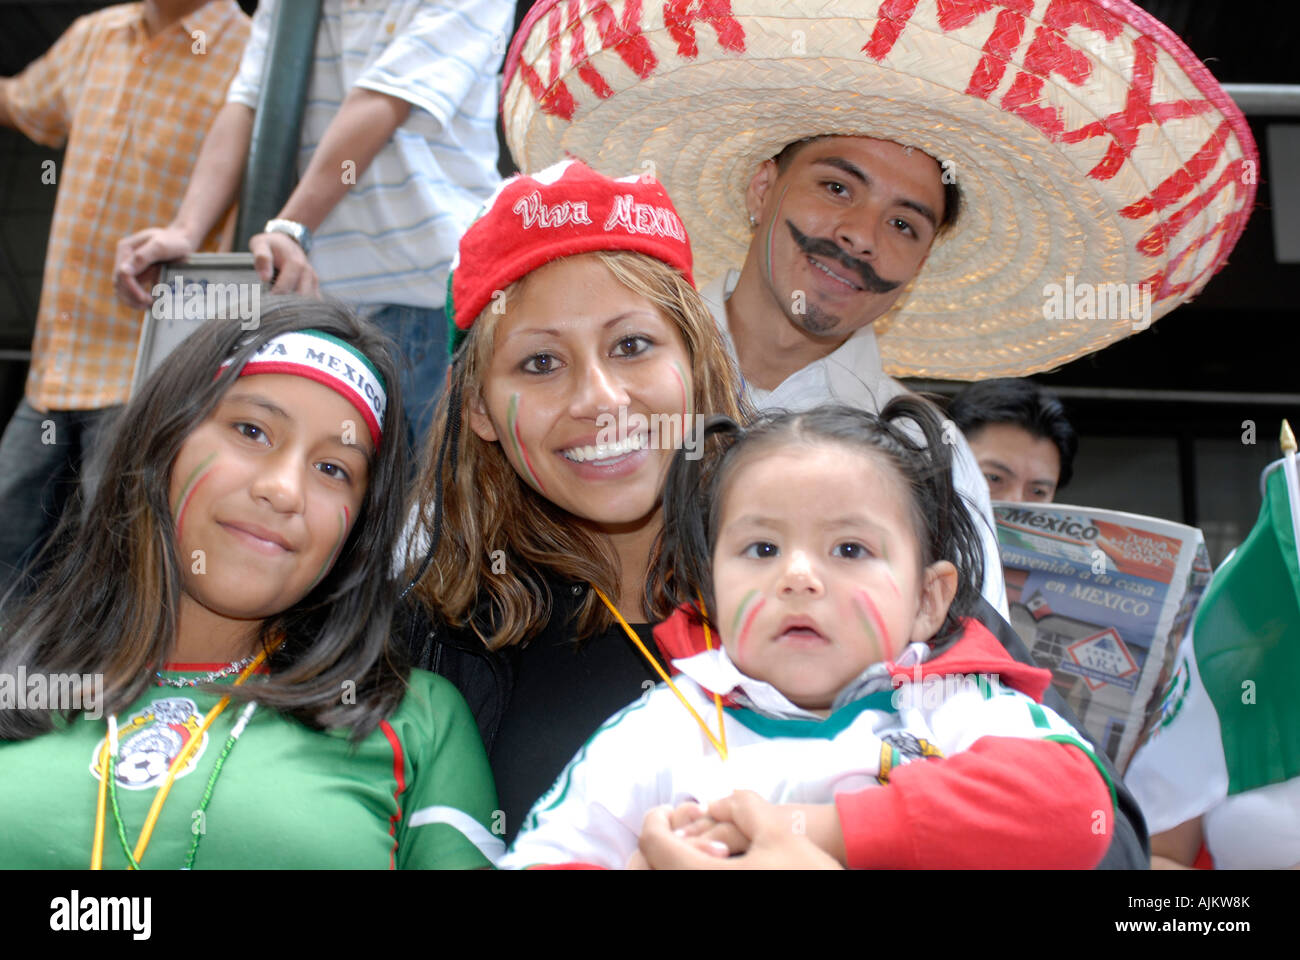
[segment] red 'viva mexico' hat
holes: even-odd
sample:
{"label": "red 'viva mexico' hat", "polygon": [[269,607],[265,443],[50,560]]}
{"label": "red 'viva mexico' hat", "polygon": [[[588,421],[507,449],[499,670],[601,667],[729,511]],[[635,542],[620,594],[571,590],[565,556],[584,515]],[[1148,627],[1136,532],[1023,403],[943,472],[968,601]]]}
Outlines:
{"label": "red 'viva mexico' hat", "polygon": [[579,161],[565,160],[531,176],[518,175],[503,182],[462,237],[451,270],[446,313],[453,326],[451,344],[453,351],[482,311],[513,282],[554,259],[593,252],[623,250],[647,254],[676,268],[693,284],[691,249],[687,233],[663,187],[650,176],[604,177]]}
{"label": "red 'viva mexico' hat", "polygon": [[[1026,374],[1055,366],[1128,336],[1194,296],[1226,261],[1253,207],[1259,161],[1245,118],[1204,66],[1166,26],[1126,0],[735,0],[687,4],[677,0],[541,0],[531,8],[506,57],[502,120],[514,159],[525,172],[573,155],[604,171],[654,169],[690,230],[702,283],[743,262],[751,237],[744,190],[758,165],[795,140],[832,134],[874,137],[917,147],[937,159],[963,193],[958,224],[937,240],[923,269],[891,312],[874,322],[886,368],[891,374],[969,379]],[[1147,304],[1140,324],[1132,301]]]}

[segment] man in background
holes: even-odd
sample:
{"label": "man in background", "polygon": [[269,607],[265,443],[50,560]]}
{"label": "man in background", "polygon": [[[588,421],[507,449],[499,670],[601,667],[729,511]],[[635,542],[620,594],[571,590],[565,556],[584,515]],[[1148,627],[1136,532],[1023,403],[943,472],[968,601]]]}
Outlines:
{"label": "man in background", "polygon": [[[146,0],[107,8],[77,19],[50,49],[16,77],[0,80],[0,121],[45,146],[66,148],[61,169],[32,172],[28,189],[58,183],[25,395],[0,439],[0,508],[7,519],[0,527],[0,594],[6,591],[52,531],[89,462],[89,454],[117,408],[128,399],[142,314],[114,300],[112,284],[114,244],[123,235],[171,214],[182,195],[205,131],[220,107],[249,35],[249,21],[234,0]],[[193,249],[215,250],[228,201],[215,209],[209,225],[193,237]]]}
{"label": "man in background", "polygon": [[988,483],[991,499],[1027,502],[1051,502],[1071,478],[1079,440],[1056,395],[1026,379],[1006,378],[977,382],[954,396],[949,408],[950,417],[965,436]]}
{"label": "man in background", "polygon": [[[248,243],[260,276],[276,293],[327,294],[351,304],[380,325],[400,346],[404,355],[402,386],[410,440],[421,443],[431,420],[431,407],[443,385],[446,363],[446,323],[443,311],[449,268],[462,232],[500,181],[497,171],[497,71],[515,11],[512,0],[399,0],[361,5],[340,0],[324,0],[301,126],[297,186],[279,212]],[[260,0],[246,54],[223,107],[212,124],[182,203],[165,214],[170,224],[132,234],[119,243],[114,281],[122,301],[142,309],[151,305],[150,287],[159,263],[184,258],[237,194],[253,129],[276,0]]]}

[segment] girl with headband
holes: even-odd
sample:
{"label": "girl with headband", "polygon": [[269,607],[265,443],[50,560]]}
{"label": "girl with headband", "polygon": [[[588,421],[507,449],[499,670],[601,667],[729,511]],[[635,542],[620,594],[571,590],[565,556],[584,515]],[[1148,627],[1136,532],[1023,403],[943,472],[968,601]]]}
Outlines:
{"label": "girl with headband", "polygon": [[113,435],[102,482],[80,524],[66,523],[51,547],[53,561],[33,596],[5,613],[0,655],[0,769],[0,862],[11,867],[70,868],[391,868],[487,866],[502,845],[488,830],[495,804],[490,773],[472,717],[450,682],[405,666],[388,633],[394,596],[388,568],[402,513],[403,444],[396,442],[401,407],[390,344],[376,329],[335,304],[288,299],[264,309],[255,334],[223,320],[206,324],[175,349],[126,409]]}
{"label": "girl with headband", "polygon": [[462,239],[450,284],[448,311],[458,349],[419,480],[421,537],[412,538],[413,587],[435,627],[410,626],[418,661],[454,680],[475,710],[496,778],[507,836],[601,720],[658,681],[647,610],[647,575],[661,526],[661,487],[686,425],[703,413],[738,415],[739,382],[707,309],[692,286],[690,242],[663,188],[650,177],[607,178],[576,161],[506,181]]}

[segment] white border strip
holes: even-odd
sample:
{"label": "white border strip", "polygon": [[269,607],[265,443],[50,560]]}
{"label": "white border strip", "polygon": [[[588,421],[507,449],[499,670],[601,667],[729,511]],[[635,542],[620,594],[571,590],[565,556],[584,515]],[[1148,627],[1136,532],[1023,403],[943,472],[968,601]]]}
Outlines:
{"label": "white border strip", "polygon": [[409,828],[441,823],[453,827],[468,839],[486,857],[494,864],[504,854],[506,849],[504,841],[491,833],[479,822],[463,811],[453,807],[442,805],[436,805],[421,809],[410,816],[407,822]]}

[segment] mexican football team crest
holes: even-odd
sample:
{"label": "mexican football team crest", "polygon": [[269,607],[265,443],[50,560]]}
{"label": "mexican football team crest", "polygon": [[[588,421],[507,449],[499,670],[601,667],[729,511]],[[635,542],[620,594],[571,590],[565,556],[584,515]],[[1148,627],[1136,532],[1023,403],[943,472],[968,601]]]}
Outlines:
{"label": "mexican football team crest", "polygon": [[[203,718],[192,699],[184,697],[170,697],[157,700],[126,718],[119,727],[119,742],[117,755],[112,759],[116,785],[125,789],[140,790],[156,788],[162,783],[172,762],[198,732]],[[185,765],[177,774],[178,779],[193,770],[207,747],[207,733],[202,733],[202,740]],[[102,738],[97,744],[91,757],[90,771],[97,780],[100,776],[99,761],[105,743]]]}

